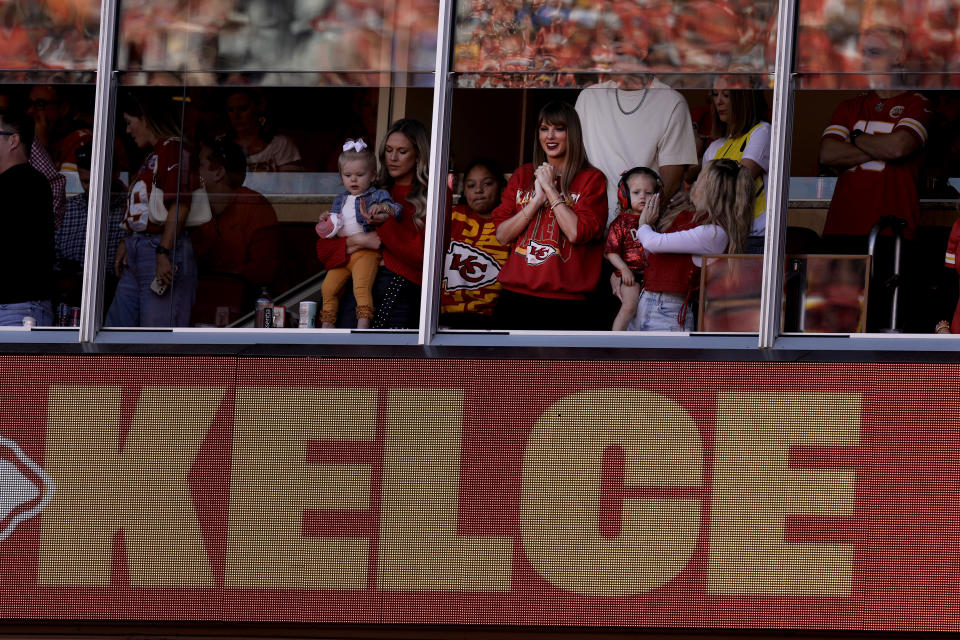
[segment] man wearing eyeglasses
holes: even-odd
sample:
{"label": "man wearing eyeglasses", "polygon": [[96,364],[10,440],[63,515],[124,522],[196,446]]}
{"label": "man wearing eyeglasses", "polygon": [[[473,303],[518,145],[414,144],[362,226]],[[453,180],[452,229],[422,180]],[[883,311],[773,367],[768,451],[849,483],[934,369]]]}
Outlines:
{"label": "man wearing eyeglasses", "polygon": [[[55,225],[59,226],[65,211],[66,203],[66,195],[65,191],[66,177],[59,171],[58,166],[47,150],[34,134],[29,153],[30,163],[47,178],[53,197],[53,202],[55,218]],[[0,111],[8,111],[15,110],[17,102],[11,93],[5,92],[0,92]],[[36,122],[33,128],[36,132]]]}
{"label": "man wearing eyeglasses", "polygon": [[[36,141],[46,149],[58,171],[66,170],[71,171],[76,170],[76,153],[78,148],[90,139],[92,125],[73,112],[71,96],[77,95],[76,91],[72,94],[63,95],[56,85],[40,84],[31,87],[27,101],[27,112],[34,120]],[[54,193],[55,209],[58,194]]]}
{"label": "man wearing eyeglasses", "polygon": [[53,320],[51,300],[54,258],[54,224],[52,194],[46,178],[29,164],[29,153],[34,137],[34,124],[32,118],[23,113],[3,112],[0,116],[0,193],[3,197],[2,220],[4,232],[0,239],[0,326],[19,326],[25,324],[25,318],[32,318],[38,326],[51,325]]}

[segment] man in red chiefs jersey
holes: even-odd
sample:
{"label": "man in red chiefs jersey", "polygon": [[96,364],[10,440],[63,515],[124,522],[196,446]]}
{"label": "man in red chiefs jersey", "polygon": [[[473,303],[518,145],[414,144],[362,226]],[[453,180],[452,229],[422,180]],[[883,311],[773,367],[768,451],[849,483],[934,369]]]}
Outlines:
{"label": "man in red chiefs jersey", "polygon": [[[905,33],[897,28],[874,26],[861,33],[862,68],[871,91],[839,104],[822,136],[819,157],[820,163],[837,171],[839,176],[824,228],[824,247],[827,252],[867,253],[867,236],[872,228],[883,216],[893,216],[904,221],[903,235],[908,241],[913,239],[919,215],[918,180],[921,150],[927,139],[927,127],[931,116],[927,99],[918,93],[894,89],[905,54]],[[890,310],[889,293],[872,286],[868,316],[868,329],[889,328]],[[885,269],[890,270],[892,258],[881,245],[876,254],[875,283]],[[901,271],[909,273],[910,251],[906,248]],[[911,287],[905,282],[901,287],[901,298]],[[882,245],[890,244],[884,237]]]}

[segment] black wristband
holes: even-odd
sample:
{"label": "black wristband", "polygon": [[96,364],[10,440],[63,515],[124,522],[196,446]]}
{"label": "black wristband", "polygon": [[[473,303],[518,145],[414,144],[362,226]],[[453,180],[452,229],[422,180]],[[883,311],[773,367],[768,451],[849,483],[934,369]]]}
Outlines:
{"label": "black wristband", "polygon": [[165,255],[170,256],[170,250],[165,247],[161,245],[157,245],[155,251],[157,255]]}
{"label": "black wristband", "polygon": [[851,144],[858,148],[856,142],[857,138],[861,135],[865,133],[862,129],[854,129],[850,134],[850,140]]}

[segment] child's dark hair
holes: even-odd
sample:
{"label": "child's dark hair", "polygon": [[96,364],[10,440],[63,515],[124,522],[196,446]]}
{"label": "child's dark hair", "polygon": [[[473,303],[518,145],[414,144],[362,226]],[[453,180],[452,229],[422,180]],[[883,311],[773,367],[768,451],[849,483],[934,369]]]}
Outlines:
{"label": "child's dark hair", "polygon": [[366,161],[373,174],[376,175],[377,169],[377,164],[376,157],[372,149],[361,139],[355,140],[348,140],[344,143],[342,151],[338,159],[338,166],[341,174],[346,163],[351,161],[360,160]]}
{"label": "child's dark hair", "polygon": [[463,183],[460,190],[460,197],[463,198],[465,197],[464,189],[467,175],[476,167],[484,167],[493,175],[497,182],[499,191],[502,191],[506,185],[506,181],[503,170],[499,163],[495,159],[484,157],[476,157],[466,167],[463,173]]}

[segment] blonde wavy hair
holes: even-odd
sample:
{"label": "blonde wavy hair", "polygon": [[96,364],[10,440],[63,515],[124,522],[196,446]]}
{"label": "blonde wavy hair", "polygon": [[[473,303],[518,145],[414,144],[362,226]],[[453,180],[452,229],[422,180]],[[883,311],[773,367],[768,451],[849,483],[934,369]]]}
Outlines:
{"label": "blonde wavy hair", "polygon": [[394,180],[389,174],[386,168],[385,157],[386,140],[394,133],[401,133],[409,140],[416,153],[416,160],[411,189],[406,199],[414,208],[413,221],[419,229],[423,229],[425,225],[428,182],[428,168],[430,144],[428,134],[423,124],[416,120],[406,118],[395,121],[387,130],[378,147],[377,157],[379,161],[379,168],[377,178],[378,185],[388,189],[393,186]]}
{"label": "blonde wavy hair", "polygon": [[[727,253],[735,254],[743,252],[753,219],[755,192],[755,183],[749,169],[730,159],[719,159],[708,162],[701,172],[691,192],[691,200],[696,210],[694,221],[721,226],[728,235]],[[663,233],[667,231],[679,212],[661,217],[657,224],[657,230]]]}

